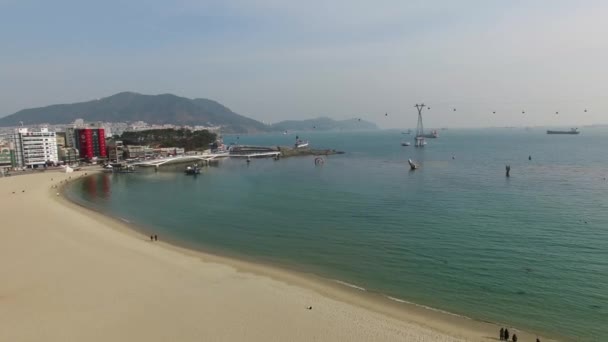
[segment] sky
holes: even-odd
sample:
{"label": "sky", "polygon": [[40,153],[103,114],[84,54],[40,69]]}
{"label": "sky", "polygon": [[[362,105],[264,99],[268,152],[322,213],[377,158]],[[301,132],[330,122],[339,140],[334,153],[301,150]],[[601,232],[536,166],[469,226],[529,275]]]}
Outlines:
{"label": "sky", "polygon": [[415,127],[417,114],[414,104],[423,102],[432,108],[424,112],[425,127],[549,126],[608,123],[608,2],[597,0],[480,0],[438,1],[374,0],[297,1],[277,0],[173,0],[90,1],[86,0],[0,0],[0,117],[25,108],[90,100],[125,91],[153,94],[171,93],[191,98],[203,97],[216,100],[238,113],[269,123],[287,119],[302,119],[325,116],[337,119],[360,118],[373,121],[383,128]]}

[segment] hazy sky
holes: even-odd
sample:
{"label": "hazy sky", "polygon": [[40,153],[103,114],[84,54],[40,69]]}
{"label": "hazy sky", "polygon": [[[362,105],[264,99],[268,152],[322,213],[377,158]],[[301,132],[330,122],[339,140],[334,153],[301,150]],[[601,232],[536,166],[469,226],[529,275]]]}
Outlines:
{"label": "hazy sky", "polygon": [[362,1],[352,0],[320,1],[255,0],[217,1],[176,0],[172,1],[0,0],[0,117],[20,109],[57,103],[84,101],[128,90],[148,94],[171,93],[188,97],[204,97],[217,100],[237,112],[267,122],[324,115],[335,118],[359,117],[371,120],[386,128],[416,126],[415,102],[424,102],[432,107],[425,115],[426,126],[579,125],[608,122],[608,1],[534,0],[423,1],[389,0]]}

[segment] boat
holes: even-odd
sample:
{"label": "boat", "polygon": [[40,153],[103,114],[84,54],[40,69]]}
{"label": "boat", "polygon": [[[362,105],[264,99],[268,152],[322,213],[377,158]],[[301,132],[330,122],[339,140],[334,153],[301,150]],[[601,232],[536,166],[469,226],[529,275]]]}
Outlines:
{"label": "boat", "polygon": [[309,142],[307,141],[300,141],[302,140],[298,141],[295,145],[295,148],[304,148],[309,146]]}
{"label": "boat", "polygon": [[410,142],[401,142],[401,146],[410,146]]}
{"label": "boat", "polygon": [[408,159],[408,162],[410,166],[411,170],[415,170],[419,168],[419,167],[420,166],[415,163],[410,159]]}
{"label": "boat", "polygon": [[300,137],[296,136],[296,140],[295,145],[294,145],[296,149],[299,148],[304,148],[309,146],[309,142],[308,141],[304,141],[298,138]]}
{"label": "boat", "polygon": [[194,166],[187,166],[185,170],[185,174],[188,175],[195,175],[200,174],[200,169],[197,164],[192,165]]}
{"label": "boat", "polygon": [[567,131],[551,130],[547,130],[547,134],[569,134],[573,135],[580,134],[580,130],[579,132],[577,128],[571,128],[571,129]]}

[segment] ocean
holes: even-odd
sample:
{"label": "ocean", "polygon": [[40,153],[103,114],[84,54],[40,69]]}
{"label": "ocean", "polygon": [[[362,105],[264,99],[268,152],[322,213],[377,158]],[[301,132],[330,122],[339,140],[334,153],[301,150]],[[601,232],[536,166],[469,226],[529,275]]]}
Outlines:
{"label": "ocean", "polygon": [[[516,327],[524,330],[580,341],[601,341],[608,335],[608,153],[608,128],[583,128],[581,135],[547,135],[544,129],[496,128],[472,130],[441,130],[439,139],[428,139],[425,148],[403,147],[400,143],[414,138],[395,130],[355,132],[300,132],[316,148],[331,148],[347,152],[342,155],[327,156],[323,165],[315,165],[313,156],[281,159],[254,159],[248,164],[243,160],[225,160],[194,177],[182,174],[183,167],[131,174],[100,174],[74,182],[66,193],[72,200],[132,223],[167,240],[191,247],[308,272],[384,295],[477,319]],[[295,134],[224,136],[225,143],[272,145],[293,145]],[[419,170],[409,171],[408,157],[421,165]],[[511,165],[511,178],[504,177],[506,164]]]}

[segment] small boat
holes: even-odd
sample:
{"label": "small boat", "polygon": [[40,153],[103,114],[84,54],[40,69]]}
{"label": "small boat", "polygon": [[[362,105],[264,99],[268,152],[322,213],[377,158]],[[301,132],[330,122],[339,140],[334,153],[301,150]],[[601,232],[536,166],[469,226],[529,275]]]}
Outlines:
{"label": "small boat", "polygon": [[296,140],[295,145],[294,145],[296,149],[299,148],[304,148],[309,146],[309,142],[307,141],[301,141],[303,140],[299,139],[299,136],[296,136]]}
{"label": "small boat", "polygon": [[185,174],[188,175],[195,175],[200,174],[200,169],[197,164],[192,165],[194,166],[187,166],[185,170]]}
{"label": "small boat", "polygon": [[408,164],[409,162],[410,168],[411,170],[415,170],[419,168],[419,165],[415,164],[411,159],[408,159]]}
{"label": "small boat", "polygon": [[309,146],[309,142],[307,141],[299,141],[299,142],[295,144],[295,148],[304,148]]}
{"label": "small boat", "polygon": [[410,142],[401,142],[401,146],[410,146]]}

